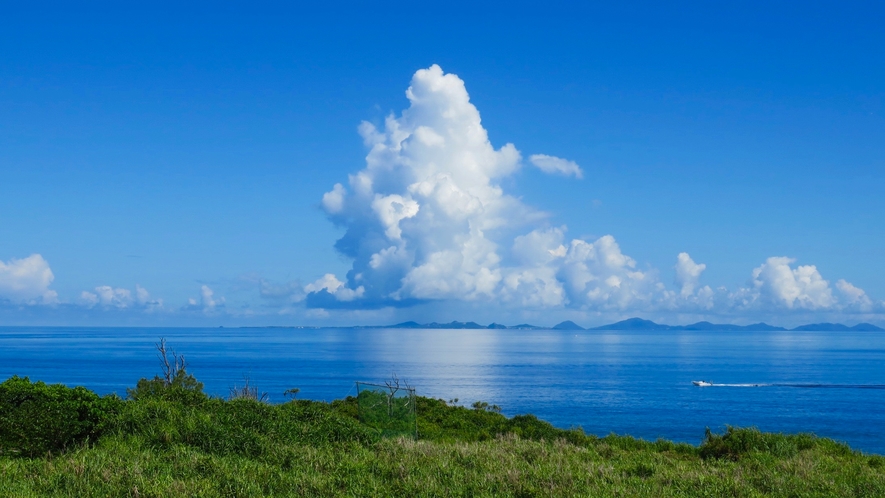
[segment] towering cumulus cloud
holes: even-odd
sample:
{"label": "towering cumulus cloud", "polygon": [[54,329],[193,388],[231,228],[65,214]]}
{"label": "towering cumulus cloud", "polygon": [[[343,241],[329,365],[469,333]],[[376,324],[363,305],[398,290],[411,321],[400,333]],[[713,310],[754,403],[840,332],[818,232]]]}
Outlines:
{"label": "towering cumulus cloud", "polygon": [[[364,169],[349,177],[347,185],[337,184],[322,198],[322,207],[333,221],[347,230],[335,247],[355,262],[344,283],[331,274],[306,287],[309,303],[325,306],[362,306],[367,302],[394,305],[437,299],[475,300],[492,298],[521,305],[552,306],[589,304],[620,307],[636,299],[649,299],[650,277],[635,268],[635,262],[623,254],[610,235],[592,243],[579,240],[564,242],[564,228],[532,228],[546,217],[503,191],[500,181],[521,168],[521,154],[512,143],[496,149],[490,142],[477,109],[471,104],[463,81],[435,66],[416,72],[406,93],[411,106],[400,115],[387,117],[382,130],[364,121],[359,129],[369,151]],[[531,162],[545,172],[581,178],[584,173],[575,162],[537,153]]]}
{"label": "towering cumulus cloud", "polygon": [[329,274],[306,290],[335,296],[341,303],[361,298],[393,304],[418,299],[469,298],[494,294],[502,278],[498,248],[490,234],[539,216],[514,198],[505,194],[497,182],[520,168],[520,154],[511,143],[495,150],[481,124],[479,112],[470,102],[463,82],[454,74],[444,74],[438,65],[415,73],[407,93],[411,105],[399,118],[388,116],[383,131],[364,121],[359,130],[369,151],[366,168],[350,177],[347,188],[339,183],[323,197],[322,206],[334,222],[347,228],[346,235],[335,245],[339,251],[354,259],[353,269],[348,273],[346,284],[341,284]]}

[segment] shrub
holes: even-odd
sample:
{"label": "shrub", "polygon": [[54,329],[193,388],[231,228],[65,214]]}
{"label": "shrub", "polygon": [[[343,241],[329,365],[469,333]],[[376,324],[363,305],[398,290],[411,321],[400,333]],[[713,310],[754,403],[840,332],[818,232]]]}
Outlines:
{"label": "shrub", "polygon": [[[493,440],[502,435],[513,434],[522,439],[538,441],[550,441],[563,440],[578,446],[587,446],[597,439],[595,436],[588,436],[580,428],[568,429],[560,429],[532,415],[517,415],[509,418],[499,413],[495,406],[484,402],[473,403],[473,409],[455,405],[450,405],[444,400],[416,396],[418,432],[419,438],[432,441],[456,441],[469,442]],[[333,407],[344,414],[343,403]]]}
{"label": "shrub", "polygon": [[754,453],[768,454],[780,458],[788,458],[794,456],[801,451],[808,450],[818,446],[833,446],[836,452],[840,451],[845,446],[826,439],[818,438],[811,434],[800,434],[763,433],[756,428],[736,428],[728,425],[725,433],[721,435],[712,433],[707,427],[704,440],[699,449],[699,453],[702,458],[715,458],[735,460]]}
{"label": "shrub", "polygon": [[138,381],[135,388],[127,389],[127,395],[132,400],[157,399],[179,402],[188,405],[200,404],[209,398],[203,391],[203,384],[186,371],[187,364],[184,357],[167,348],[165,339],[161,339],[156,345],[164,376],[156,376],[152,379],[143,378]]}
{"label": "shrub", "polygon": [[177,372],[168,382],[163,378],[156,376],[152,379],[143,378],[138,381],[135,388],[127,389],[127,395],[131,400],[160,399],[177,402],[187,405],[195,405],[206,401],[208,397],[203,391],[203,384],[183,369]]}
{"label": "shrub", "polygon": [[83,387],[70,388],[61,384],[48,385],[42,382],[31,383],[29,378],[14,376],[0,384],[0,453],[33,457],[52,452],[60,452],[72,445],[91,439],[95,439],[108,427],[119,408],[121,400],[115,396],[101,397]]}

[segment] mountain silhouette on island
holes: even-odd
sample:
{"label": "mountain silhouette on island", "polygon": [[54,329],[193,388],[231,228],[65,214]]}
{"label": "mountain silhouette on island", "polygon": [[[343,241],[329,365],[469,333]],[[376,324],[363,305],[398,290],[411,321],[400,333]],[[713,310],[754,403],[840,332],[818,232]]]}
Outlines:
{"label": "mountain silhouette on island", "polygon": [[464,322],[454,321],[447,323],[442,323],[433,322],[426,324],[422,324],[412,321],[408,321],[398,324],[388,326],[384,328],[403,328],[426,329],[546,329],[549,327],[542,327],[529,324],[523,324],[512,326],[507,326],[496,323],[492,323],[488,326],[484,326],[474,322]]}
{"label": "mountain silhouette on island", "polygon": [[542,329],[565,330],[637,330],[682,331],[778,331],[830,331],[834,332],[857,331],[866,331],[877,332],[885,329],[869,323],[861,323],[850,327],[840,323],[822,323],[802,325],[791,329],[759,323],[749,325],[717,324],[705,321],[687,325],[666,325],[639,318],[632,318],[611,324],[589,328],[585,328],[571,321],[565,321],[551,327],[544,327],[527,324],[508,326],[496,323],[484,326],[474,322],[463,322],[455,321],[447,323],[436,323],[422,324],[412,321],[389,326],[386,328],[445,329]]}
{"label": "mountain silhouette on island", "polygon": [[[787,331],[787,328],[769,325],[765,323],[760,323],[743,326],[731,324],[714,324],[710,322],[704,321],[688,325],[681,325],[675,326],[671,325],[659,324],[652,321],[638,318],[633,318],[607,325],[592,328],[588,330],[689,330],[693,331],[712,330],[742,330],[765,331]],[[816,329],[803,329],[806,330],[818,330]]]}

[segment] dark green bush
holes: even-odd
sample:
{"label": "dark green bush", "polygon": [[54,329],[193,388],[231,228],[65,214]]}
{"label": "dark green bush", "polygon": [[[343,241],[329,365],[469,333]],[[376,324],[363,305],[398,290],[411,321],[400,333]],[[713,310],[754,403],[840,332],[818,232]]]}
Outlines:
{"label": "dark green bush", "polygon": [[111,423],[121,404],[121,400],[115,396],[101,397],[83,387],[70,388],[61,384],[48,385],[42,382],[31,383],[29,378],[14,376],[0,384],[0,453],[32,457],[62,451],[66,448],[89,439],[95,440]]}
{"label": "dark green bush", "polygon": [[839,454],[851,450],[846,446],[828,439],[816,437],[812,434],[802,433],[796,434],[764,433],[755,428],[738,428],[727,426],[725,434],[713,434],[708,427],[704,440],[699,449],[700,457],[707,459],[712,458],[736,460],[754,453],[765,454],[780,458],[788,458],[794,456],[801,451],[819,447],[832,454]]}
{"label": "dark green bush", "polygon": [[187,363],[184,356],[178,354],[168,346],[165,339],[161,338],[155,345],[158,352],[157,356],[160,361],[163,376],[156,376],[152,379],[143,378],[138,381],[136,387],[127,389],[127,394],[129,398],[136,401],[150,399],[159,399],[178,402],[187,405],[194,405],[202,403],[209,399],[203,392],[203,384],[186,371]]}
{"label": "dark green bush", "polygon": [[131,399],[137,401],[147,399],[160,399],[182,403],[188,405],[201,404],[209,398],[203,391],[203,384],[192,375],[181,369],[176,372],[168,382],[163,378],[156,376],[152,379],[143,378],[138,381],[135,388],[127,389],[127,396]]}
{"label": "dark green bush", "polygon": [[586,446],[596,439],[595,436],[588,436],[580,429],[567,430],[558,428],[532,415],[519,415],[509,418],[501,414],[488,403],[480,402],[475,403],[473,408],[449,405],[444,400],[422,397],[417,397],[418,435],[420,439],[435,441],[460,441],[467,442],[492,440],[504,434],[514,434],[523,439],[553,441],[561,439],[576,445]]}

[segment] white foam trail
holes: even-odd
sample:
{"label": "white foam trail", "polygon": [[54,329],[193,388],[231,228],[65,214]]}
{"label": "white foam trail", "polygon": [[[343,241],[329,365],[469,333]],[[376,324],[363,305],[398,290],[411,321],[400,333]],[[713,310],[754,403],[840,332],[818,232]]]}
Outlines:
{"label": "white foam trail", "polygon": [[721,384],[713,383],[711,387],[764,387],[771,386],[774,384],[752,384],[748,383],[744,384]]}
{"label": "white foam trail", "polygon": [[804,388],[813,388],[858,389],[885,389],[885,385],[881,384],[812,384],[808,383],[804,384],[796,383],[713,383],[708,387],[781,387]]}

